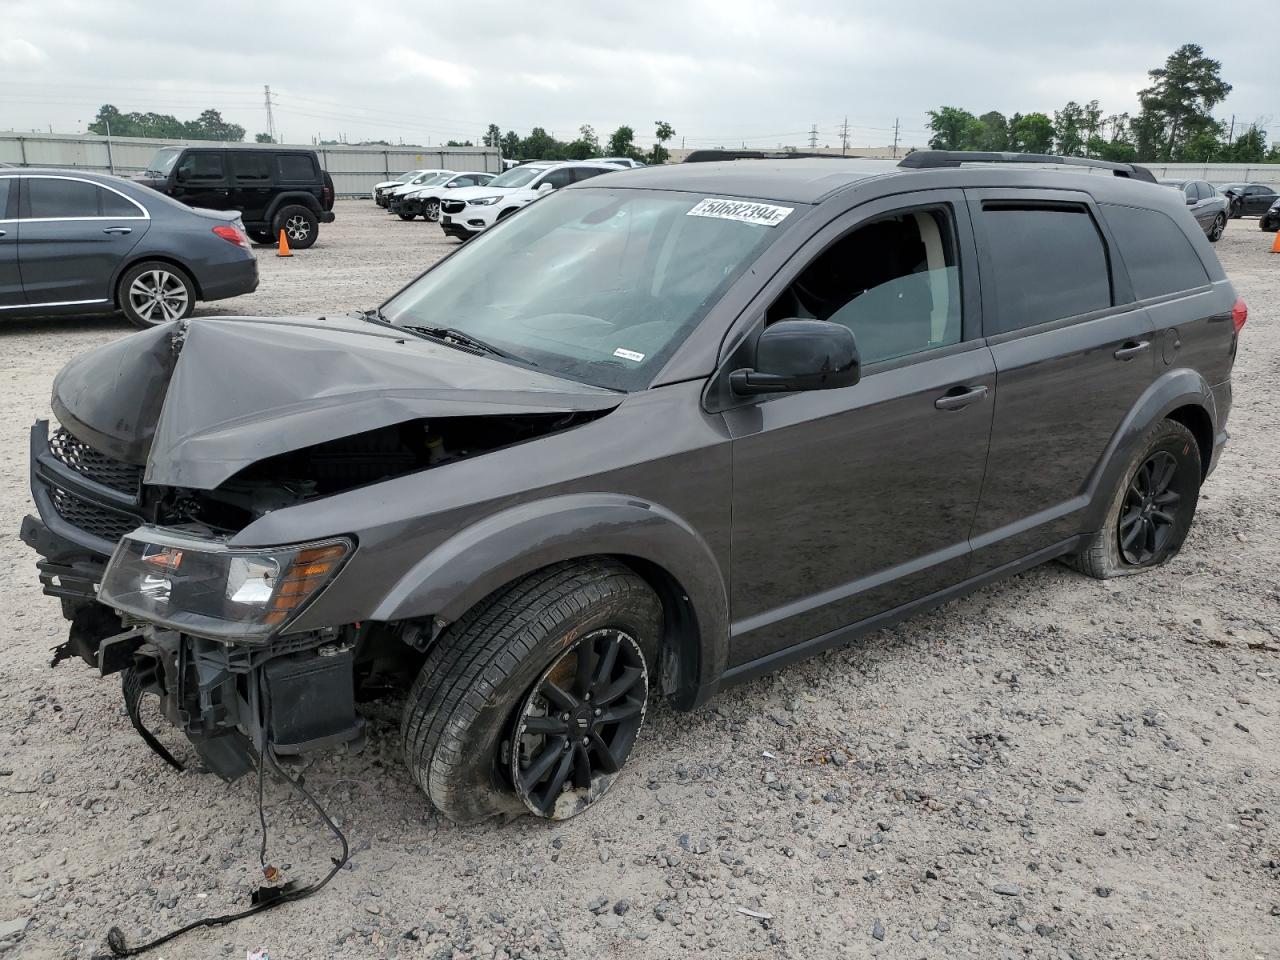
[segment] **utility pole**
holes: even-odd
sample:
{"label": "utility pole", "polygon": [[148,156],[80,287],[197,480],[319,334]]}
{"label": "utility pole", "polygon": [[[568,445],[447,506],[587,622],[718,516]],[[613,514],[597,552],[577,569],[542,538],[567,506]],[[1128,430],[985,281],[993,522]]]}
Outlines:
{"label": "utility pole", "polygon": [[897,160],[898,156],[899,130],[899,118],[895,118],[894,136],[893,145],[893,158]]}
{"label": "utility pole", "polygon": [[264,85],[264,103],[267,117],[268,133],[273,143],[277,141],[276,130],[273,115],[273,99],[269,85]]}
{"label": "utility pole", "polygon": [[846,155],[849,144],[848,125],[847,115],[846,114],[841,130],[842,152],[842,156]]}
{"label": "utility pole", "polygon": [[1227,140],[1228,144],[1234,142],[1234,137],[1235,115],[1233,114],[1231,118],[1229,135]]}
{"label": "utility pole", "polygon": [[811,150],[816,150],[818,138],[816,124],[813,124],[809,136],[809,145]]}

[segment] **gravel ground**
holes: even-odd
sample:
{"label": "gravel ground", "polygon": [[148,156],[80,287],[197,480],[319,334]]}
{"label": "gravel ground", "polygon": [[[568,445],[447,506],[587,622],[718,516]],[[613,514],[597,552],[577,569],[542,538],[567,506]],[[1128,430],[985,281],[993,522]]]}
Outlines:
{"label": "gravel ground", "polygon": [[[306,781],[352,839],[353,861],[318,897],[222,929],[196,932],[152,954],[168,958],[236,957],[263,946],[276,958],[603,956],[845,957],[1280,958],[1280,805],[1275,744],[1280,733],[1280,588],[1278,584],[1280,264],[1253,220],[1234,221],[1217,250],[1252,311],[1235,371],[1234,439],[1204,493],[1184,551],[1159,573],[1101,584],[1050,564],[899,627],[732,691],[693,716],[657,709],[611,798],[575,821],[458,828],[435,817],[399,764],[396,703],[373,705],[366,751],[312,761]],[[56,603],[40,594],[31,555],[16,536],[27,500],[26,430],[34,416],[47,414],[51,377],[70,356],[128,332],[121,319],[0,324],[0,647],[0,952],[23,957],[90,957],[114,923],[137,941],[200,917],[240,909],[259,880],[255,783],[167,769],[134,734],[122,710],[118,685],[70,662],[48,670],[49,649],[65,635]],[[389,218],[366,202],[347,201],[316,247],[283,261],[262,250],[262,289],[211,312],[283,314],[368,307],[453,246],[432,226]],[[308,883],[328,868],[334,841],[281,783],[266,784],[272,862]],[[188,758],[170,729],[159,734]]]}

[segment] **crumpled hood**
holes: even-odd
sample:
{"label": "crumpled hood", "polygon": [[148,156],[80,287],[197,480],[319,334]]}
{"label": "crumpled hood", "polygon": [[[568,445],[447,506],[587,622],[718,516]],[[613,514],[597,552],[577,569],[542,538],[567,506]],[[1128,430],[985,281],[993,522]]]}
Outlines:
{"label": "crumpled hood", "polygon": [[200,318],[181,324],[168,324],[108,344],[73,360],[55,377],[53,407],[58,419],[85,442],[118,459],[146,464],[145,483],[212,490],[244,468],[264,458],[385,426],[420,418],[608,410],[620,404],[622,395],[430,342],[348,316],[328,318]]}

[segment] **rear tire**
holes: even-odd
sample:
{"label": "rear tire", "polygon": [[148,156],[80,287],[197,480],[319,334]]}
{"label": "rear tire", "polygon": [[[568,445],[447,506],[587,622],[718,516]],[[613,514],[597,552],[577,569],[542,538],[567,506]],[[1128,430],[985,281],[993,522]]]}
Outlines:
{"label": "rear tire", "polygon": [[131,267],[120,279],[117,289],[117,304],[131,324],[141,329],[147,329],[169,321],[184,319],[190,316],[196,304],[196,290],[193,280],[185,270],[163,261],[145,261]]}
{"label": "rear tire", "polygon": [[1104,524],[1081,552],[1065,559],[1068,565],[1097,580],[1134,574],[1162,564],[1178,553],[1193,520],[1203,473],[1198,443],[1188,427],[1173,420],[1163,420],[1150,430],[1131,459],[1108,508]]}
{"label": "rear tire", "polygon": [[[430,651],[408,697],[402,720],[402,740],[408,770],[439,812],[460,824],[530,812],[554,820],[574,816],[601,798],[616,779],[642,723],[659,646],[663,610],[657,597],[642,579],[616,560],[562,562],[528,575],[480,602],[447,630]],[[544,697],[549,679],[572,695],[561,707]],[[630,685],[624,702],[606,700],[606,693],[620,682],[624,668]],[[584,696],[575,695],[580,658],[587,676]],[[613,720],[611,706],[616,703],[629,711],[625,720]],[[603,651],[617,648],[606,676]]]}
{"label": "rear tire", "polygon": [[415,219],[416,215],[402,212],[398,214],[399,218],[405,221],[411,221]]}
{"label": "rear tire", "polygon": [[315,243],[318,236],[319,222],[315,213],[307,207],[299,205],[288,205],[279,210],[273,220],[272,234],[278,238],[280,230],[284,229],[291,249],[307,249]]}

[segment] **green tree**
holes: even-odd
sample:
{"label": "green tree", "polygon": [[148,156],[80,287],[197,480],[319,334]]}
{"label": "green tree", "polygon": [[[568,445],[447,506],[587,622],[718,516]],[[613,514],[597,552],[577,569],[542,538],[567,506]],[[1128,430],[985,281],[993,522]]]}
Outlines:
{"label": "green tree", "polygon": [[974,141],[975,134],[981,125],[977,118],[967,111],[956,107],[942,106],[938,111],[928,110],[929,119],[926,125],[933,133],[928,142],[929,148],[941,150],[959,150],[968,148]]}
{"label": "green tree", "polygon": [[616,129],[609,138],[606,155],[618,157],[627,157],[635,159],[644,159],[634,144],[634,131],[632,127],[623,125]]}
{"label": "green tree", "polygon": [[1232,143],[1224,149],[1221,159],[1238,163],[1260,163],[1265,161],[1267,151],[1266,132],[1255,125],[1252,125]]}
{"label": "green tree", "polygon": [[1086,128],[1087,124],[1086,109],[1074,101],[1069,101],[1062,109],[1054,112],[1053,125],[1057,140],[1056,148],[1058,153],[1064,156],[1084,156],[1088,134]]}
{"label": "green tree", "polygon": [[977,119],[977,125],[974,129],[975,134],[972,140],[972,148],[984,151],[1005,151],[1009,149],[1009,128],[1008,121],[1003,114],[997,111],[990,111]]}
{"label": "green tree", "polygon": [[1212,117],[1212,109],[1227,96],[1233,87],[1221,78],[1221,62],[1205,57],[1202,47],[1195,44],[1185,44],[1168,57],[1164,66],[1147,71],[1153,84],[1138,93],[1141,110],[1137,148],[1142,159],[1182,160],[1197,158],[1186,156],[1194,143],[1195,153],[1203,153],[1210,137],[1216,140],[1221,136],[1220,123]]}
{"label": "green tree", "polygon": [[676,135],[674,128],[668,123],[664,121],[656,121],[655,142],[648,161],[653,164],[661,164],[666,162],[670,155],[664,144]]}
{"label": "green tree", "polygon": [[579,129],[579,137],[563,147],[562,152],[566,159],[580,160],[589,159],[600,156],[600,149],[598,137],[592,125],[586,124]]}
{"label": "green tree", "polygon": [[1280,141],[1272,144],[1264,157],[1264,161],[1270,163],[1280,163]]}
{"label": "green tree", "polygon": [[563,145],[553,137],[542,127],[534,127],[529,136],[521,141],[520,150],[521,159],[532,159],[555,160],[561,158]]}
{"label": "green tree", "polygon": [[502,156],[508,159],[521,159],[520,148],[521,143],[518,134],[514,131],[508,131],[503,136],[500,143]]}
{"label": "green tree", "polygon": [[451,139],[446,142],[446,147],[471,147],[475,145],[469,140],[461,141]]}
{"label": "green tree", "polygon": [[188,139],[211,140],[234,142],[243,141],[246,132],[242,126],[225,122],[218,110],[210,108],[202,111],[197,119],[184,124],[184,134]]}
{"label": "green tree", "polygon": [[1010,123],[1010,148],[1016,152],[1029,153],[1051,153],[1055,137],[1054,125],[1047,115],[1037,112],[1024,115],[1015,114]]}
{"label": "green tree", "polygon": [[255,135],[255,143],[268,144],[275,142],[269,133],[260,132]]}
{"label": "green tree", "polygon": [[498,125],[492,123],[488,125],[487,131],[482,140],[483,146],[501,148],[502,134]]}

